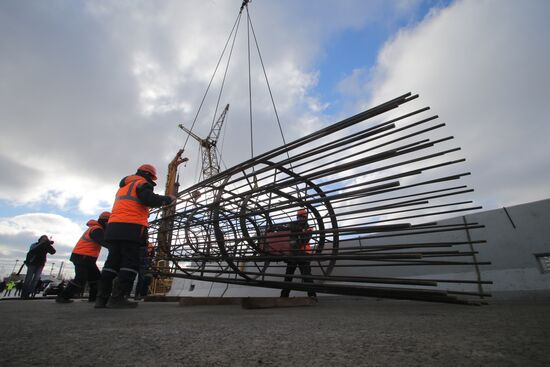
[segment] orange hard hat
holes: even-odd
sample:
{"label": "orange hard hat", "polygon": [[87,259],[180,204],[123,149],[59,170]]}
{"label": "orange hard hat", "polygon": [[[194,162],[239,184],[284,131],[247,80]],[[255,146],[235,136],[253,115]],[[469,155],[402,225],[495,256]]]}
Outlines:
{"label": "orange hard hat", "polygon": [[155,180],[157,180],[157,173],[156,169],[153,165],[149,164],[142,164],[138,169],[138,171],[141,171],[146,172],[150,174],[152,179]]}
{"label": "orange hard hat", "polygon": [[106,222],[109,218],[111,214],[110,212],[106,211],[105,211],[100,214],[98,219],[101,220],[105,220]]}
{"label": "orange hard hat", "polygon": [[303,208],[302,208],[298,210],[296,216],[299,217],[307,217],[307,209]]}

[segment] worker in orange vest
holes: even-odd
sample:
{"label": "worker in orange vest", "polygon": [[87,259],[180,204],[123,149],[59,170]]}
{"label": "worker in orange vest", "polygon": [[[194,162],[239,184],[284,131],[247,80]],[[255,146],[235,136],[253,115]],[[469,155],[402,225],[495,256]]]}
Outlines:
{"label": "worker in orange vest", "polygon": [[[159,195],[153,192],[156,185],[157,175],[156,168],[148,163],[140,166],[135,174],[123,178],[120,182],[105,235],[109,250],[109,254],[101,273],[101,278],[95,308],[133,308],[137,306],[137,302],[128,301],[127,297],[130,293],[136,276],[139,270],[139,248],[146,243],[149,211],[149,207],[159,207],[173,203],[176,197]],[[117,281],[113,284],[114,277],[118,277]]]}
{"label": "worker in orange vest", "polygon": [[61,293],[56,298],[56,303],[71,303],[74,295],[82,292],[87,281],[89,285],[89,294],[88,301],[95,302],[97,291],[97,284],[101,276],[100,272],[96,264],[97,259],[99,256],[102,246],[105,246],[104,237],[104,231],[110,216],[110,212],[102,212],[97,220],[89,220],[86,224],[88,228],[81,237],[74,248],[71,255],[70,260],[74,265],[75,269],[75,278],[71,280]]}
{"label": "worker in orange vest", "polygon": [[[302,208],[297,211],[296,217],[296,221],[290,224],[292,255],[296,255],[300,257],[291,259],[284,261],[287,263],[284,281],[287,282],[291,282],[293,278],[292,276],[295,272],[296,268],[299,267],[301,275],[311,276],[311,268],[310,261],[302,256],[311,253],[310,239],[313,228],[308,225],[308,214],[307,209]],[[289,297],[290,289],[282,289],[281,293],[281,297]],[[317,294],[313,291],[308,291],[308,296],[315,298]],[[313,283],[313,279],[302,278],[303,282],[309,283]]]}

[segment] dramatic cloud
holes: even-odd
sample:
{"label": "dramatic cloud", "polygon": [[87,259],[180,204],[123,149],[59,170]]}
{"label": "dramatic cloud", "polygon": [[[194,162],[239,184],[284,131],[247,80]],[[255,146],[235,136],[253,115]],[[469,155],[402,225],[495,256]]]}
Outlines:
{"label": "dramatic cloud", "polygon": [[0,155],[0,172],[2,172],[2,179],[0,182],[0,192],[9,197],[15,197],[22,190],[26,191],[36,185],[36,181],[41,179],[39,172],[35,168],[23,165],[10,158]]}
{"label": "dramatic cloud", "polygon": [[[1,165],[7,167],[10,178],[2,183],[0,198],[19,205],[44,201],[63,208],[67,202],[77,200],[80,212],[94,214],[110,206],[117,182],[143,162],[154,163],[163,173],[168,162],[183,144],[185,136],[177,127],[178,123],[191,126],[205,89],[236,18],[241,0],[229,1],[71,1],[54,0],[46,2],[20,1],[0,4],[0,79]],[[298,2],[289,1],[260,1],[250,9],[281,120],[288,140],[318,128],[321,121],[333,122],[321,115],[327,104],[311,93],[317,83],[319,72],[315,67],[317,59],[324,54],[323,44],[335,34],[346,29],[359,29],[369,22],[392,22],[407,17],[420,1],[395,2],[350,0],[336,4],[332,1]],[[250,144],[243,144],[242,137],[249,135],[247,45],[246,18],[243,16],[220,104],[231,103],[223,144],[225,164],[234,165],[250,156]],[[255,154],[280,145],[281,139],[257,54],[252,54]],[[205,137],[214,118],[214,108],[225,65],[225,58],[194,130]],[[192,141],[186,146],[191,163],[182,170],[183,186],[193,183],[198,162],[197,145]]]}
{"label": "dramatic cloud", "polygon": [[410,90],[421,95],[418,105],[430,105],[448,126],[446,131],[457,139],[455,143],[463,148],[461,155],[467,158],[466,168],[474,174],[469,182],[477,191],[477,201],[488,208],[521,203],[550,197],[547,137],[550,133],[550,113],[547,106],[550,96],[550,73],[546,72],[550,61],[550,44],[547,39],[549,29],[550,4],[546,1],[458,1],[450,7],[432,12],[420,24],[401,30],[398,35],[387,43],[379,55],[377,64],[372,68],[354,70],[340,85],[340,91],[363,107],[384,101]]}
{"label": "dramatic cloud", "polygon": [[[185,141],[185,134],[176,127],[180,123],[190,127],[242,1],[178,1],[78,1],[52,0],[48,1],[5,1],[0,3],[0,148],[0,168],[2,175],[0,186],[0,209],[42,211],[43,207],[63,215],[33,214],[13,216],[3,213],[0,222],[0,253],[3,258],[22,259],[31,243],[42,233],[52,234],[59,252],[52,259],[66,259],[87,218],[111,207],[118,181],[142,163],[154,163],[160,171],[159,191],[163,190],[166,165]],[[352,0],[337,2],[331,0],[299,1],[253,1],[250,12],[287,141],[310,132],[336,120],[325,112],[331,101],[323,101],[315,90],[321,74],[318,59],[329,58],[324,46],[344,30],[359,30],[372,21],[389,29],[421,5],[422,1],[406,0],[393,2]],[[250,157],[249,131],[247,45],[246,20],[243,16],[219,105],[231,104],[220,148],[226,165],[234,165]],[[253,52],[251,74],[253,82],[254,154],[282,144],[258,55]],[[193,130],[205,137],[215,116],[214,109],[226,62],[226,55]],[[180,169],[183,188],[197,179],[199,160],[197,143],[189,141],[186,153],[192,161]]]}

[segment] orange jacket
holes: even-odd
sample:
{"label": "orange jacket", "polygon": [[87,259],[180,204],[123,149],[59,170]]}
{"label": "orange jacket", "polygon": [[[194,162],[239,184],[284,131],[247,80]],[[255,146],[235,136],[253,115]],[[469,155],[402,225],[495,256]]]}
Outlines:
{"label": "orange jacket", "polygon": [[309,240],[311,236],[311,231],[312,233],[313,229],[312,227],[306,227],[308,228],[304,229],[304,232],[308,233],[307,238],[307,242],[301,244],[299,248],[300,251],[307,254],[311,254],[311,248]]}
{"label": "orange jacket", "polygon": [[137,195],[137,188],[148,181],[144,178],[137,175],[127,176],[124,182],[124,186],[120,187],[117,192],[114,205],[111,211],[111,215],[108,223],[118,222],[138,224],[147,227],[148,223],[149,209],[146,205],[142,204]]}
{"label": "orange jacket", "polygon": [[73,250],[73,253],[97,258],[101,250],[101,245],[94,241],[91,237],[91,232],[97,229],[104,229],[96,220],[90,220],[85,224],[89,227],[84,233],[77,243]]}

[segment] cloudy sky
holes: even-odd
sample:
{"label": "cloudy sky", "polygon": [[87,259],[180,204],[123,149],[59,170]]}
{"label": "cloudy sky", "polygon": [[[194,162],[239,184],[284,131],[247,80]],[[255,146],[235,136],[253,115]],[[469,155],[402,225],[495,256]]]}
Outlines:
{"label": "cloudy sky", "polygon": [[[110,208],[119,180],[143,163],[152,163],[159,169],[162,188],[167,164],[186,139],[178,124],[190,127],[236,17],[242,0],[83,1],[65,0],[9,0],[0,2],[0,172],[0,274],[11,270],[15,259],[23,259],[30,243],[45,233],[54,237],[59,252],[49,260],[58,264],[67,259],[87,220]],[[476,189],[474,200],[488,209],[550,198],[550,167],[547,143],[550,132],[550,81],[549,2],[545,0],[514,1],[330,0],[253,0],[249,9],[287,141],[409,91],[420,94],[422,103],[438,113],[462,150],[472,175],[468,183]],[[246,26],[240,25],[220,104],[231,103],[221,146],[224,162],[230,166],[250,157],[250,144],[241,137],[249,135]],[[257,56],[252,58],[254,154],[282,144]],[[193,130],[205,136],[210,128],[221,78],[216,78]],[[190,140],[185,149],[190,162],[180,170],[184,187],[198,180],[198,147]]]}

